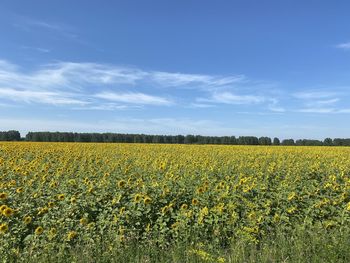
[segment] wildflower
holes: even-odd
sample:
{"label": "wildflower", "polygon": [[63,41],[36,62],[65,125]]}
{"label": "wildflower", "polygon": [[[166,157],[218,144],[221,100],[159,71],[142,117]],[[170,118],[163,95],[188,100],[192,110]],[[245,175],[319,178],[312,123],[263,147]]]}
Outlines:
{"label": "wildflower", "polygon": [[151,203],[152,199],[149,197],[145,197],[144,200],[144,204],[148,205],[149,204]]}
{"label": "wildflower", "polygon": [[126,185],[126,181],[122,180],[121,179],[118,183],[118,187],[122,188]]}
{"label": "wildflower", "polygon": [[297,209],[296,207],[292,207],[288,209],[287,208],[287,212],[290,214],[294,213]]}
{"label": "wildflower", "polygon": [[77,202],[77,199],[74,197],[73,196],[70,200],[71,203],[74,204]]}
{"label": "wildflower", "polygon": [[225,258],[221,257],[218,257],[217,260],[218,263],[225,263],[226,262]]}
{"label": "wildflower", "polygon": [[77,232],[73,231],[70,231],[67,235],[67,240],[69,241],[73,239],[77,236]]}
{"label": "wildflower", "polygon": [[7,198],[8,197],[7,193],[2,192],[1,194],[0,192],[0,200],[3,200]]}
{"label": "wildflower", "polygon": [[140,194],[135,194],[134,198],[134,202],[137,203],[139,203],[141,201],[142,195]]}
{"label": "wildflower", "polygon": [[14,214],[14,210],[12,208],[6,207],[2,212],[3,215],[7,217],[9,217],[13,215]]}
{"label": "wildflower", "polygon": [[290,201],[294,199],[296,195],[296,193],[295,192],[291,192],[288,196],[288,201]]}
{"label": "wildflower", "polygon": [[197,190],[197,193],[201,194],[205,192],[204,188],[203,187],[199,187]]}
{"label": "wildflower", "polygon": [[50,235],[52,236],[56,235],[57,231],[57,229],[55,228],[51,228],[49,232]]}
{"label": "wildflower", "polygon": [[40,226],[38,226],[35,230],[35,234],[37,235],[41,235],[43,232],[43,228]]}
{"label": "wildflower", "polygon": [[39,208],[38,215],[40,215],[44,214],[48,212],[48,208],[46,207],[42,207],[44,208]]}
{"label": "wildflower", "polygon": [[57,197],[58,200],[63,201],[65,199],[65,195],[63,194],[59,194]]}
{"label": "wildflower", "polygon": [[23,187],[18,188],[16,189],[16,193],[22,193],[24,191]]}
{"label": "wildflower", "polygon": [[125,212],[126,208],[125,207],[121,207],[119,211],[120,214],[123,214]]}
{"label": "wildflower", "polygon": [[88,219],[84,217],[85,218],[82,218],[79,220],[81,225],[86,225],[88,223]]}
{"label": "wildflower", "polygon": [[162,215],[163,214],[166,214],[168,212],[169,208],[168,206],[164,206],[161,210]]}
{"label": "wildflower", "polygon": [[7,207],[7,205],[1,205],[0,208],[0,212],[2,213]]}
{"label": "wildflower", "polygon": [[4,223],[0,225],[0,233],[4,234],[5,233],[8,231],[8,225],[5,223]]}
{"label": "wildflower", "polygon": [[195,206],[199,204],[199,203],[198,199],[195,198],[191,200],[193,201],[191,202],[193,206],[194,205]]}
{"label": "wildflower", "polygon": [[182,204],[181,207],[182,210],[186,210],[188,207],[188,205],[186,204]]}
{"label": "wildflower", "polygon": [[26,216],[25,218],[24,216],[23,222],[28,225],[29,224],[31,223],[32,219],[30,216]]}
{"label": "wildflower", "polygon": [[349,201],[346,207],[346,210],[349,211],[350,211],[350,203]]}

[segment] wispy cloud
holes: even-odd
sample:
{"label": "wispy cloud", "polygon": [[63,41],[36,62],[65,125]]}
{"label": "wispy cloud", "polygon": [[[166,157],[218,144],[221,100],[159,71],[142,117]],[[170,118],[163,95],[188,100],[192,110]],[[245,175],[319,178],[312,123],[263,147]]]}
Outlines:
{"label": "wispy cloud", "polygon": [[36,103],[39,101],[46,104],[61,105],[75,104],[84,105],[88,102],[73,98],[68,94],[56,92],[45,92],[25,90],[17,90],[9,88],[0,88],[0,98],[10,99],[8,100],[30,103]]}
{"label": "wispy cloud", "polygon": [[201,74],[189,74],[177,73],[159,72],[155,71],[150,73],[149,77],[150,76],[153,81],[165,87],[183,87],[197,89],[206,89],[206,90],[219,87],[231,85],[242,82],[246,79],[244,75],[226,76],[200,75]]}
{"label": "wispy cloud", "polygon": [[220,104],[233,105],[262,105],[265,110],[282,112],[285,110],[277,104],[277,98],[266,92],[266,87],[258,86],[252,88],[256,83],[241,75],[211,75],[178,73],[144,70],[135,67],[93,63],[59,62],[42,65],[33,70],[29,71],[6,61],[0,60],[0,102],[3,100],[27,103],[41,103],[59,106],[64,105],[75,108],[91,110],[108,110],[129,109],[135,106],[178,106],[196,108],[205,108],[214,107]]}
{"label": "wispy cloud", "polygon": [[30,25],[47,29],[52,30],[58,31],[62,31],[67,28],[66,27],[61,25],[59,25],[56,23],[49,22],[37,20],[27,19],[27,23]]}
{"label": "wispy cloud", "polygon": [[340,94],[338,92],[330,91],[304,91],[302,92],[298,92],[293,94],[294,97],[300,99],[325,99],[334,97]]}
{"label": "wispy cloud", "polygon": [[[169,105],[172,103],[168,99],[139,92],[134,90],[138,80],[140,80],[148,73],[140,70],[129,67],[120,67],[101,64],[89,63],[82,63],[60,62],[42,66],[38,69],[30,72],[26,72],[16,65],[0,59],[0,98],[17,102],[34,103],[42,103],[56,105],[76,105],[85,106],[90,109],[120,109],[125,108],[125,105],[112,106],[101,101],[100,99],[120,102],[126,104],[153,105]],[[107,91],[103,91],[104,88],[110,90],[123,88],[124,92],[115,93]],[[101,91],[95,94],[97,85]],[[125,89],[133,89],[133,91],[125,92]],[[121,87],[122,85],[128,88]]]}
{"label": "wispy cloud", "polygon": [[348,108],[339,109],[337,108],[306,108],[298,110],[298,112],[307,113],[328,114],[346,114],[350,113],[350,109]]}
{"label": "wispy cloud", "polygon": [[49,32],[55,33],[67,38],[76,39],[78,38],[78,35],[74,32],[77,30],[73,27],[64,23],[50,21],[46,21],[28,17],[23,16],[19,16],[17,15],[16,23],[13,25],[19,28],[21,28],[27,31],[42,30]]}
{"label": "wispy cloud", "polygon": [[50,49],[39,47],[23,46],[21,46],[21,49],[30,50],[36,51],[42,53],[50,53],[51,51]]}
{"label": "wispy cloud", "polygon": [[148,95],[143,93],[135,92],[121,93],[107,92],[103,92],[95,95],[95,97],[103,99],[112,101],[125,103],[130,104],[152,105],[168,105],[168,106],[173,104],[171,101],[165,98],[161,97]]}
{"label": "wispy cloud", "polygon": [[235,94],[231,92],[226,91],[224,92],[214,92],[210,98],[198,98],[197,101],[199,102],[214,103],[235,104],[237,105],[242,104],[256,104],[264,102],[266,98],[262,96],[248,95],[241,95]]}
{"label": "wispy cloud", "polygon": [[286,112],[286,109],[283,107],[279,105],[279,101],[278,100],[273,98],[269,98],[270,103],[268,105],[268,109],[273,112],[280,113]]}
{"label": "wispy cloud", "polygon": [[215,105],[206,103],[191,103],[189,106],[189,108],[210,108],[215,107]]}
{"label": "wispy cloud", "polygon": [[306,109],[302,109],[298,110],[298,112],[307,113],[335,113],[336,110],[333,108],[304,108]]}
{"label": "wispy cloud", "polygon": [[300,109],[295,110],[296,112],[307,113],[330,114],[334,114],[349,113],[349,111],[342,102],[343,99],[347,100],[349,94],[343,89],[338,88],[338,89],[334,88],[333,90],[324,90],[315,91],[317,90],[299,92],[294,94],[293,93],[293,97],[300,100],[301,104]]}
{"label": "wispy cloud", "polygon": [[344,42],[346,43],[341,43],[337,45],[336,44],[336,48],[337,48],[345,50],[350,50],[350,42]]}

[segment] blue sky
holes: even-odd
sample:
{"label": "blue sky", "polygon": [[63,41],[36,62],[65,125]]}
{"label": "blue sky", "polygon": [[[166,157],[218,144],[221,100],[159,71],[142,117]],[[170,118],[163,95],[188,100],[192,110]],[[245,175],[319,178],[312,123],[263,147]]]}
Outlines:
{"label": "blue sky", "polygon": [[350,137],[350,21],[348,1],[290,1],[197,1],[190,0],[176,1],[92,1],[2,0],[0,7],[0,130],[17,129],[24,135],[27,131],[125,132],[129,133],[276,136],[282,138],[303,138]]}

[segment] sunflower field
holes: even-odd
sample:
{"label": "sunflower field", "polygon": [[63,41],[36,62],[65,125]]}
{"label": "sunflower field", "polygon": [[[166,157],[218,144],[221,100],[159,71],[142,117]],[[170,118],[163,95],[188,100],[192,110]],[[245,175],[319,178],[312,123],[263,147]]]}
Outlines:
{"label": "sunflower field", "polygon": [[[234,262],[234,258],[224,253],[209,252],[209,247],[219,247],[225,251],[237,240],[248,246],[259,247],[265,239],[280,233],[287,237],[296,231],[322,231],[327,234],[340,229],[344,234],[350,227],[350,148],[321,147],[235,146],[201,145],[119,144],[1,142],[0,147],[0,254],[5,262],[26,257],[39,258],[44,254],[66,255],[67,251],[77,251],[85,246],[96,248],[101,244],[105,244],[99,253],[111,253],[134,244],[138,247],[151,245],[165,251],[174,243],[188,244],[183,252],[199,261],[216,262]],[[204,250],[205,244],[211,244]]]}

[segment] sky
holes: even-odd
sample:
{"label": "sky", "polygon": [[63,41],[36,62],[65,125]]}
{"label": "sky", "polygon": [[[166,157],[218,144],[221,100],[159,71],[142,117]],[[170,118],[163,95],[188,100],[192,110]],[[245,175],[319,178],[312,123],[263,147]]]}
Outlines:
{"label": "sky", "polygon": [[301,1],[274,0],[261,1],[151,0],[147,1],[125,0],[121,1],[13,0],[1,0],[0,5],[0,130],[19,130],[23,136],[29,131],[116,132],[121,133],[227,135],[245,135],[287,138],[310,138],[317,139],[342,137],[350,137],[350,1]]}

